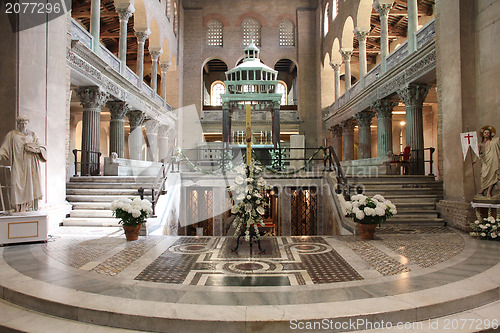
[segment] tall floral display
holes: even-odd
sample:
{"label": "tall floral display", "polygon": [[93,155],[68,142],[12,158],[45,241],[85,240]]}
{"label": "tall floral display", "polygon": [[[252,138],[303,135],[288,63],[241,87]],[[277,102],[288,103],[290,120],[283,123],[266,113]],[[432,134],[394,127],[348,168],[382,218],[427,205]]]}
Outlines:
{"label": "tall floral display", "polygon": [[261,165],[252,160],[249,166],[240,165],[235,170],[239,175],[235,177],[235,184],[230,187],[235,203],[230,212],[236,216],[233,222],[233,227],[235,227],[235,232],[234,236],[237,237],[239,232],[244,232],[245,241],[249,241],[254,234],[258,240],[260,237],[259,226],[264,226],[263,216],[268,205],[265,201],[262,193],[272,187],[266,185],[266,182],[261,175],[263,169]]}

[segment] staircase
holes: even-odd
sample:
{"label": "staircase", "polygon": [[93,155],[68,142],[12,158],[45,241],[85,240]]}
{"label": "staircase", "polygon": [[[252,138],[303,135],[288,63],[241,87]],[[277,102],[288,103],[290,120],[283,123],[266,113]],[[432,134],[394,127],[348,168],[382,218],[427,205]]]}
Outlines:
{"label": "staircase", "polygon": [[141,187],[145,188],[144,195],[146,199],[151,199],[151,189],[155,181],[155,177],[145,176],[84,176],[80,177],[71,177],[69,183],[67,183],[66,200],[73,206],[68,218],[67,216],[60,225],[67,226],[119,226],[118,219],[113,217],[110,207],[112,201],[122,198],[130,198],[139,197],[138,189]]}
{"label": "staircase", "polygon": [[436,181],[434,176],[413,175],[407,176],[382,175],[378,177],[347,177],[348,182],[351,186],[351,193],[356,193],[356,187],[362,188],[366,196],[372,196],[376,194],[380,194],[395,204],[398,212],[395,216],[388,219],[386,223],[397,224],[417,224],[434,225],[438,224],[442,225],[444,221],[439,215],[436,205],[443,197],[443,188],[442,181]]}

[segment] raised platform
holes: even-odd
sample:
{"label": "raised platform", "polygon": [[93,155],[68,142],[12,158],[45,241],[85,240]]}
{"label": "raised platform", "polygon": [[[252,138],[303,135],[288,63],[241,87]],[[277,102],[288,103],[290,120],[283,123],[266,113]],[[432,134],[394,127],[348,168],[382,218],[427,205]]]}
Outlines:
{"label": "raised platform", "polygon": [[[297,323],[326,321],[335,325],[354,321],[359,324],[347,327],[344,331],[362,330],[372,323],[418,322],[469,310],[499,300],[500,268],[497,255],[500,243],[474,240],[467,235],[444,227],[405,227],[389,226],[378,231],[374,241],[362,241],[352,236],[304,237],[270,237],[263,240],[264,254],[249,252],[248,244],[244,243],[239,253],[230,252],[235,239],[220,237],[167,237],[157,236],[141,237],[139,241],[127,243],[119,228],[60,228],[52,242],[46,244],[16,245],[1,249],[0,272],[1,296],[6,301],[42,313],[83,323],[156,332],[218,332],[222,327],[229,332],[288,332]],[[0,324],[7,328],[14,319],[0,317]]]}

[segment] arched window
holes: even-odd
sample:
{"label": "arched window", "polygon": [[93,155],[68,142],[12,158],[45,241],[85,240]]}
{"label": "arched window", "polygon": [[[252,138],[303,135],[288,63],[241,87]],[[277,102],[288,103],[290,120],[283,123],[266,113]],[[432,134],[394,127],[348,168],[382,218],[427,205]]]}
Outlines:
{"label": "arched window", "polygon": [[210,46],[222,47],[223,45],[223,26],[221,22],[217,20],[212,20],[208,22],[207,27],[207,45]]}
{"label": "arched window", "polygon": [[173,3],[173,23],[174,33],[177,37],[178,29],[178,16],[177,3],[175,0]]}
{"label": "arched window", "polygon": [[216,81],[212,83],[211,88],[211,105],[214,106],[218,106],[222,105],[222,101],[220,95],[225,93],[225,86],[223,82],[221,81]]}
{"label": "arched window", "polygon": [[260,46],[260,25],[258,21],[252,18],[246,18],[242,23],[242,29],[243,45],[245,46],[249,45],[251,39],[253,39],[254,43],[256,46]]}
{"label": "arched window", "polygon": [[283,105],[288,105],[287,100],[287,87],[285,82],[281,81],[279,81],[277,85],[277,93],[281,93],[282,95],[280,104]]}
{"label": "arched window", "polygon": [[326,36],[328,32],[329,28],[329,4],[328,1],[325,7],[324,16],[323,20],[324,19],[323,23],[324,25],[324,36]]}
{"label": "arched window", "polygon": [[282,46],[295,46],[295,37],[294,24],[289,20],[284,20],[280,22],[279,27],[279,45]]}
{"label": "arched window", "polygon": [[338,0],[333,0],[332,7],[332,21],[334,21],[338,13]]}
{"label": "arched window", "polygon": [[172,0],[167,0],[166,9],[166,14],[167,18],[170,22],[171,19],[172,11]]}

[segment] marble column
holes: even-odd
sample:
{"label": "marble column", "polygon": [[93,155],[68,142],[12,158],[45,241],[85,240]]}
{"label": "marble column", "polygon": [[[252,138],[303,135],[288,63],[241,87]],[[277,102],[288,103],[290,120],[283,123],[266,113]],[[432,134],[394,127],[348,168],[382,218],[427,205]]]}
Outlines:
{"label": "marble column", "polygon": [[336,125],[332,128],[333,140],[333,148],[338,159],[340,162],[342,159],[342,145],[343,143],[342,138],[342,134],[343,130],[341,125]]}
{"label": "marble column", "polygon": [[343,63],[338,63],[330,62],[331,67],[334,69],[334,86],[335,92],[334,90],[335,96],[335,101],[339,101],[338,100],[340,97],[340,71],[342,64]]}
{"label": "marble column", "polygon": [[371,108],[376,112],[377,120],[377,157],[385,157],[392,154],[393,141],[392,136],[392,110],[398,103],[390,100],[382,99],[383,100],[378,100],[373,103]]}
{"label": "marble column", "polygon": [[152,66],[151,83],[151,87],[156,95],[157,92],[157,75],[158,69],[157,71],[158,65],[158,59],[162,52],[162,48],[150,48],[150,53],[152,60]]}
{"label": "marble column", "polygon": [[160,66],[162,75],[161,77],[162,85],[161,92],[161,96],[166,102],[167,84],[167,71],[171,64],[170,61],[167,63],[161,63],[160,61]]}
{"label": "marble column", "polygon": [[135,110],[127,112],[127,115],[129,119],[130,127],[130,131],[128,143],[129,147],[129,153],[130,159],[135,160],[142,160],[142,151],[143,135],[142,126],[145,116],[143,112],[139,110]]}
{"label": "marble column", "polygon": [[126,102],[120,101],[108,101],[106,105],[109,110],[111,115],[110,126],[110,132],[109,137],[110,141],[109,150],[109,156],[113,152],[117,153],[119,158],[125,158],[125,118],[128,108]]}
{"label": "marble column", "polygon": [[76,93],[83,107],[82,128],[81,161],[81,175],[99,175],[100,132],[100,120],[101,108],[106,102],[109,96],[97,87],[82,87],[75,90]]}
{"label": "marble column", "polygon": [[392,7],[393,3],[381,3],[377,1],[374,4],[374,8],[379,15],[381,24],[381,39],[380,43],[381,61],[381,71],[383,74],[386,70],[387,61],[387,57],[389,53],[388,36],[388,13]]}
{"label": "marble column", "polygon": [[364,78],[367,72],[367,68],[366,47],[366,40],[369,33],[369,30],[365,30],[361,28],[356,28],[355,31],[355,35],[358,40],[359,44],[359,67],[360,79],[364,85]]}
{"label": "marble column", "polygon": [[146,121],[145,120],[144,125],[146,130],[146,134],[148,139],[149,147],[149,152],[147,158],[148,161],[152,161],[157,162],[158,160],[158,132],[159,124],[158,120],[150,119]]}
{"label": "marble column", "polygon": [[353,50],[343,49],[342,48],[340,52],[344,60],[345,68],[345,85],[346,97],[351,87],[351,72],[350,63]]}
{"label": "marble column", "polygon": [[416,33],[418,29],[418,9],[417,0],[407,0],[408,23],[408,29],[407,33],[408,37],[408,43],[409,53],[413,52],[417,50],[417,42]]}
{"label": "marble column", "polygon": [[357,120],[358,126],[359,139],[358,148],[358,159],[362,159],[371,158],[371,128],[370,128],[372,117],[373,119],[374,113],[371,111],[361,111],[355,115],[355,119]]}
{"label": "marble column", "polygon": [[163,161],[166,165],[169,161],[168,162],[169,154],[169,130],[170,130],[169,126],[165,125],[160,125],[158,131],[158,152],[159,150],[158,157],[159,161]]}
{"label": "marble column", "polygon": [[277,101],[273,102],[272,121],[272,140],[274,147],[274,148],[278,148],[280,145],[280,103],[281,102]]}
{"label": "marble column", "polygon": [[139,79],[139,87],[140,89],[144,78],[144,47],[146,39],[149,37],[150,33],[149,29],[148,29],[144,31],[137,31],[136,30],[135,35],[137,38],[138,43],[137,56],[137,61],[136,74],[138,75]]}
{"label": "marble column", "polygon": [[222,129],[223,143],[228,143],[229,145],[232,141],[231,129],[232,121],[232,110],[229,109],[229,104],[224,102],[223,107],[223,118]]}
{"label": "marble column", "polygon": [[350,119],[343,122],[342,123],[343,132],[344,150],[344,159],[342,159],[346,161],[355,159],[354,158],[354,130],[356,123],[353,119]]}
{"label": "marble column", "polygon": [[407,87],[397,90],[398,95],[405,105],[406,115],[406,144],[411,147],[412,151],[413,169],[413,174],[424,174],[424,144],[423,121],[423,116],[422,112],[423,104],[426,98],[430,86],[421,84],[409,84]]}
{"label": "marble column", "polygon": [[99,0],[91,0],[90,31],[90,32],[93,37],[93,45],[92,45],[94,52],[97,52],[99,47],[100,41],[100,15],[101,1]]}
{"label": "marble column", "polygon": [[120,27],[119,48],[119,52],[118,56],[122,64],[121,69],[121,74],[125,73],[126,66],[127,44],[127,28],[128,22],[130,18],[134,12],[134,8],[131,6],[123,8],[116,8],[116,12],[118,13],[119,17]]}

